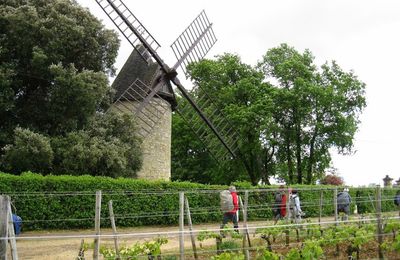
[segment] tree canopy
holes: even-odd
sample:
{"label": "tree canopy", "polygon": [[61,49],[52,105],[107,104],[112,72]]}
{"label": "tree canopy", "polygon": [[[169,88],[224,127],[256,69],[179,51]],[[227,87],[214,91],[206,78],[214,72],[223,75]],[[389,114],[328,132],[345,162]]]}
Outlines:
{"label": "tree canopy", "polygon": [[[0,134],[1,162],[0,167],[16,174],[25,170],[39,170],[44,173],[52,172],[78,174],[86,173],[95,175],[126,176],[134,176],[141,164],[141,155],[137,138],[133,136],[135,122],[121,115],[105,113],[110,104],[112,92],[107,77],[115,74],[114,64],[119,46],[119,41],[116,32],[104,28],[100,21],[74,1],[68,0],[4,0],[0,6],[0,122]],[[43,161],[41,168],[37,168],[33,162],[48,157],[48,161]],[[36,153],[29,152],[29,147],[40,152]],[[24,154],[23,158],[17,159],[17,153]]]}
{"label": "tree canopy", "polygon": [[[353,139],[359,123],[359,116],[366,105],[364,89],[366,85],[359,80],[352,71],[346,72],[341,69],[336,62],[327,62],[319,67],[315,64],[313,54],[308,49],[301,53],[286,44],[283,44],[267,51],[257,66],[253,67],[243,63],[238,55],[228,54],[218,56],[216,60],[205,60],[190,66],[189,71],[194,82],[200,86],[197,91],[207,91],[219,102],[220,108],[238,130],[240,138],[239,142],[239,158],[234,164],[243,166],[229,169],[216,170],[215,164],[204,162],[204,156],[198,157],[195,163],[197,154],[192,156],[190,164],[196,164],[199,176],[213,168],[215,173],[236,176],[236,179],[248,179],[254,184],[261,180],[267,183],[270,177],[277,177],[289,183],[313,183],[322,177],[325,171],[331,164],[330,148],[335,148],[342,154],[352,153]],[[173,140],[173,154],[179,162],[178,153],[181,154],[190,147],[186,141],[184,146]],[[195,140],[196,136],[181,128],[174,122],[173,129],[180,136],[184,136],[187,141]],[[183,168],[187,168],[181,160],[180,169],[172,168],[173,176]]]}

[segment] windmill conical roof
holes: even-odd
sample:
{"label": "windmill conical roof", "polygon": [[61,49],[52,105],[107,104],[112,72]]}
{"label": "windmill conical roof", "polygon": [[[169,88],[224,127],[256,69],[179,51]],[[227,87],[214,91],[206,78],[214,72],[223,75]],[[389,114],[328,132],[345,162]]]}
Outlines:
{"label": "windmill conical roof", "polygon": [[158,65],[152,61],[148,65],[136,50],[133,50],[120,71],[112,84],[112,88],[116,91],[115,92],[114,100],[118,99],[127,88],[137,79],[139,79],[146,84],[150,85],[153,78],[158,69]]}

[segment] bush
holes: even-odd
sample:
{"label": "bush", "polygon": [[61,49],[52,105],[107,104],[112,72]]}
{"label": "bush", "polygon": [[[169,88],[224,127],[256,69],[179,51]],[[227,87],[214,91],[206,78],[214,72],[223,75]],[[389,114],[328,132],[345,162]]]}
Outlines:
{"label": "bush", "polygon": [[12,173],[18,174],[24,171],[31,170],[44,173],[48,172],[52,165],[53,155],[53,151],[50,145],[50,140],[43,135],[33,132],[28,129],[17,127],[14,131],[14,140],[13,144],[7,145],[3,148],[4,155],[2,156],[1,163],[3,168]]}
{"label": "bush", "polygon": [[323,179],[321,179],[320,183],[323,185],[331,185],[340,186],[344,184],[343,178],[340,177],[336,175],[331,174],[327,174]]}

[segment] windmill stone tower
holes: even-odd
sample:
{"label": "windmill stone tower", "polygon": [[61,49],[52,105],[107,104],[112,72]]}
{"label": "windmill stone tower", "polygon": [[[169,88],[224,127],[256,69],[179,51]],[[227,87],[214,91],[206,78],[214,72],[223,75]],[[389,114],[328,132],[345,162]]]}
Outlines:
{"label": "windmill stone tower", "polygon": [[[171,133],[172,111],[171,104],[174,104],[171,100],[172,95],[168,93],[168,89],[162,89],[157,96],[157,102],[153,102],[152,106],[147,107],[151,114],[157,114],[152,127],[152,131],[143,140],[141,147],[143,154],[143,164],[141,170],[137,173],[137,177],[141,179],[166,180],[170,180],[171,174]],[[155,63],[147,64],[135,49],[130,55],[119,73],[113,82],[112,87],[116,92],[114,97],[123,97],[118,99],[114,100],[113,109],[125,113],[132,114],[132,111],[143,101],[140,95],[141,91],[140,86],[131,85],[137,79],[149,86],[160,68]],[[138,129],[145,129],[149,123],[137,117]]]}

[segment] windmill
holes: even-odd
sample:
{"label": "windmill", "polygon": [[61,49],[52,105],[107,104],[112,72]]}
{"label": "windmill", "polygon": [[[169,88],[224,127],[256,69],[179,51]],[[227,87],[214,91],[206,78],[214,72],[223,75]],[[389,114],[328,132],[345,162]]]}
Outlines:
{"label": "windmill", "polygon": [[[202,59],[216,42],[216,38],[212,29],[212,24],[203,10],[174,42],[171,47],[178,61],[171,68],[161,59],[156,50],[161,46],[136,17],[121,0],[95,0],[98,4],[135,50],[129,59],[135,60],[135,69],[145,66],[147,70],[141,74],[143,78],[138,78],[121,89],[117,90],[117,98],[114,103],[114,107],[123,112],[132,112],[139,121],[140,129],[139,133],[142,137],[144,145],[144,164],[153,165],[158,162],[165,163],[166,158],[160,160],[160,154],[153,154],[161,148],[150,138],[168,139],[167,135],[171,133],[171,111],[177,111],[191,127],[217,161],[236,157],[237,145],[237,136],[232,126],[220,113],[218,107],[206,91],[199,91],[199,85],[189,91],[182,85],[177,76],[177,70],[180,66],[186,75],[186,65],[192,62],[197,62]],[[155,173],[150,169],[145,169],[143,175],[139,174],[138,177],[160,179],[170,178],[164,174]],[[177,99],[172,85],[176,86],[182,98]],[[171,139],[162,141],[168,147]],[[160,123],[168,126],[158,130]],[[171,168],[165,164],[160,167]],[[129,61],[124,65],[129,67]],[[139,63],[137,57],[142,59]],[[167,153],[167,157],[171,155]]]}

